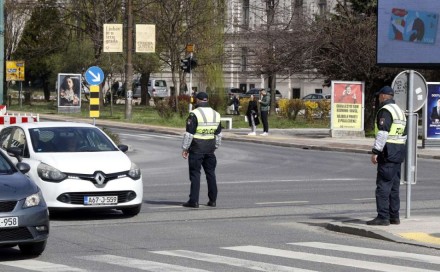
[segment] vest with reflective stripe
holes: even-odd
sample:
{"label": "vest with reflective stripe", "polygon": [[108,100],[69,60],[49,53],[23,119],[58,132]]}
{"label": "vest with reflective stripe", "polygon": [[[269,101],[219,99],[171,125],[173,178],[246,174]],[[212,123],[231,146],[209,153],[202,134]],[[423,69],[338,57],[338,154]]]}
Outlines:
{"label": "vest with reflective stripe", "polygon": [[211,108],[209,107],[199,107],[191,112],[196,116],[198,124],[194,138],[197,139],[202,139],[207,140],[215,138],[214,134],[218,127],[220,123],[220,114]]}
{"label": "vest with reflective stripe", "polygon": [[[386,143],[402,144],[405,144],[406,140],[406,136],[403,135],[405,130],[406,123],[406,119],[405,115],[401,109],[395,104],[385,104],[380,110],[384,109],[390,112],[392,116],[393,120],[393,122],[390,129]],[[379,130],[376,122],[375,127],[375,133],[377,136],[377,134]]]}

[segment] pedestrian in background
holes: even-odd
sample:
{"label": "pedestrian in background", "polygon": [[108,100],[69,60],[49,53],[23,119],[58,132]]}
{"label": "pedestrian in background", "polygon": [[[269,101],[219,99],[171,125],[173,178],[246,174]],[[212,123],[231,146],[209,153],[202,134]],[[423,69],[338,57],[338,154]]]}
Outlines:
{"label": "pedestrian in background", "polygon": [[400,198],[399,194],[401,171],[401,164],[404,160],[406,151],[405,142],[406,144],[406,118],[404,113],[395,102],[393,99],[394,93],[393,88],[386,86],[376,93],[379,100],[379,109],[376,116],[375,123],[375,141],[372,151],[371,162],[377,165],[377,169],[376,188],[375,192],[377,211],[377,217],[367,222],[367,225],[379,225],[400,224],[399,212],[400,206]]}
{"label": "pedestrian in background", "polygon": [[217,192],[216,176],[215,171],[217,163],[216,157],[214,153],[221,143],[221,135],[220,114],[210,107],[208,103],[208,95],[204,92],[199,92],[196,96],[196,108],[190,113],[186,123],[186,131],[183,138],[182,147],[182,158],[188,159],[189,171],[189,176],[191,184],[189,200],[183,204],[184,207],[199,208],[199,198],[200,186],[201,168],[203,167],[206,176],[208,187],[208,196],[209,200],[206,206],[216,207]]}
{"label": "pedestrian in background", "polygon": [[250,98],[247,109],[246,114],[248,121],[250,128],[251,126],[251,132],[247,134],[249,135],[253,135],[252,136],[256,135],[256,127],[259,123],[258,112],[258,106],[256,101],[254,95],[251,95]]}
{"label": "pedestrian in background", "polygon": [[270,98],[267,94],[266,90],[261,88],[260,95],[259,105],[260,104],[261,119],[263,126],[263,133],[260,135],[264,136],[267,136],[269,131],[268,117],[268,113],[270,106]]}
{"label": "pedestrian in background", "polygon": [[239,99],[239,95],[235,95],[234,97],[233,95],[232,102],[233,108],[233,112],[235,115],[239,115],[240,114],[239,111],[240,102]]}

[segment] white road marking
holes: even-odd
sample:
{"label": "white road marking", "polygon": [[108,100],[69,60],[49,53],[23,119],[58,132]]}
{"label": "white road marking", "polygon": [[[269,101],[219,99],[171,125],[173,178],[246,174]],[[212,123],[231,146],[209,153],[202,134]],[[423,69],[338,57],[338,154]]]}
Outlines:
{"label": "white road marking", "polygon": [[147,137],[148,138],[162,138],[173,139],[180,138],[182,137],[177,135],[159,134],[161,135],[153,134],[127,134],[121,133],[120,136],[132,137],[143,138]]}
{"label": "white road marking", "polygon": [[266,202],[254,203],[257,205],[268,205],[275,204],[273,205],[280,204],[294,204],[305,203],[309,203],[309,201],[285,201],[281,202]]}
{"label": "white road marking", "polygon": [[176,265],[172,265],[164,263],[150,261],[139,259],[124,257],[113,255],[93,255],[91,256],[82,256],[77,258],[99,262],[104,263],[126,267],[139,269],[139,270],[155,272],[161,272],[165,271],[170,272],[209,272],[206,270],[189,268],[187,267]]}
{"label": "white road marking", "polygon": [[330,264],[364,269],[368,269],[376,271],[389,272],[436,272],[432,270],[413,268],[415,267],[409,267],[393,265],[382,263],[365,261],[353,259],[329,256],[325,255],[306,253],[296,251],[292,251],[256,246],[239,246],[235,247],[225,247],[225,249],[251,253],[260,254],[271,256],[280,257],[305,261],[324,263]]}
{"label": "white road marking", "polygon": [[298,268],[284,266],[266,263],[235,258],[223,256],[209,254],[191,251],[183,250],[173,250],[171,251],[154,251],[151,253],[155,253],[170,256],[180,257],[203,261],[207,262],[214,263],[226,264],[232,266],[250,269],[258,271],[279,272],[312,272],[312,270],[306,270]]}
{"label": "white road marking", "polygon": [[168,205],[166,206],[161,206],[149,207],[149,209],[167,209],[180,207],[181,209],[182,205]]}
{"label": "white road marking", "polygon": [[375,200],[375,198],[358,198],[356,199],[351,199],[354,201],[362,201],[369,200],[367,201],[371,200]]}
{"label": "white road marking", "polygon": [[427,263],[440,264],[440,257],[436,256],[425,255],[419,254],[396,251],[383,250],[379,249],[369,248],[350,246],[335,244],[315,242],[305,242],[303,243],[289,243],[289,244],[302,246],[322,249],[339,251],[369,255],[375,256],[386,257],[398,258],[407,260],[416,261]]}
{"label": "white road marking", "polygon": [[0,262],[0,265],[4,265],[33,271],[50,272],[85,272],[88,270],[85,270],[68,266],[64,265],[47,262],[40,261],[36,260],[21,260],[19,261],[5,261]]}

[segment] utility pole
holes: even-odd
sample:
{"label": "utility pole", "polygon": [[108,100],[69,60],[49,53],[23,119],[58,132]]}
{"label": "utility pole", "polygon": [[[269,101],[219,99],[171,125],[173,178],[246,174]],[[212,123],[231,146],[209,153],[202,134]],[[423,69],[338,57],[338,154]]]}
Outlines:
{"label": "utility pole", "polygon": [[133,27],[132,0],[126,0],[125,4],[126,4],[125,10],[126,12],[126,22],[127,28],[125,32],[126,34],[126,58],[125,71],[126,77],[125,88],[126,92],[125,107],[125,120],[131,120],[132,116],[132,106],[133,92],[132,88],[133,74],[132,60],[133,40]]}
{"label": "utility pole", "polygon": [[5,87],[4,78],[5,57],[4,54],[5,50],[4,49],[4,35],[5,31],[4,22],[4,0],[0,0],[0,105],[2,105],[4,101],[3,102],[4,94],[4,85]]}

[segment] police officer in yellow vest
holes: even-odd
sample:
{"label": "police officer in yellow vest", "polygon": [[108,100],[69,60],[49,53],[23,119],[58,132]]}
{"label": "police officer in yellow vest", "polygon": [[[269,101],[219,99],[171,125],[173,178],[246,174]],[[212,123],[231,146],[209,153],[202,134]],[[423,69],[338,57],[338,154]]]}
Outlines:
{"label": "police officer in yellow vest", "polygon": [[207,206],[215,207],[217,198],[217,188],[215,171],[217,162],[214,152],[221,145],[221,135],[220,114],[213,109],[208,104],[208,95],[204,92],[199,92],[196,96],[196,109],[190,112],[186,125],[186,131],[183,138],[182,147],[182,155],[184,159],[188,159],[189,169],[189,176],[191,183],[191,188],[188,202],[183,204],[184,207],[199,208],[199,194],[200,188],[201,166],[204,169],[208,186],[208,196],[209,200]]}
{"label": "police officer in yellow vest", "polygon": [[406,149],[405,145],[406,141],[406,118],[404,113],[395,102],[393,99],[394,93],[393,88],[386,86],[376,93],[380,103],[375,122],[375,131],[376,135],[374,145],[372,151],[371,162],[377,165],[376,192],[375,190],[377,213],[377,217],[367,222],[368,225],[379,225],[400,224],[399,214],[400,204],[399,192],[401,171],[401,163],[405,160]]}

